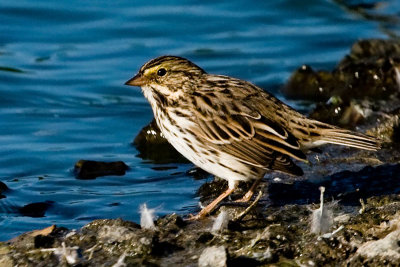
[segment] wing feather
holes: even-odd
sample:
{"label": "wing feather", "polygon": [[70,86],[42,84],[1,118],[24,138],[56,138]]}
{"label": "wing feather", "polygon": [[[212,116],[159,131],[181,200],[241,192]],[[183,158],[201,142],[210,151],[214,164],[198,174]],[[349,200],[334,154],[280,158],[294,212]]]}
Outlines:
{"label": "wing feather", "polygon": [[[302,175],[301,169],[292,162],[291,157],[295,158],[299,160],[306,161],[306,157],[300,148],[299,142],[281,123],[271,120],[270,117],[257,110],[257,105],[252,105],[251,92],[261,89],[243,81],[237,80],[232,85],[232,78],[226,78],[223,76],[218,76],[219,88],[223,87],[229,89],[225,90],[210,90],[208,85],[203,91],[200,87],[194,96],[193,104],[201,103],[200,108],[196,109],[197,104],[192,108],[196,111],[193,117],[199,127],[190,129],[219,149],[235,157],[240,161],[258,168],[277,170],[297,175]],[[245,92],[248,86],[252,86],[250,92]],[[232,90],[231,86],[236,86],[240,87]],[[254,96],[261,94],[258,90]],[[227,84],[221,86],[222,81]]]}

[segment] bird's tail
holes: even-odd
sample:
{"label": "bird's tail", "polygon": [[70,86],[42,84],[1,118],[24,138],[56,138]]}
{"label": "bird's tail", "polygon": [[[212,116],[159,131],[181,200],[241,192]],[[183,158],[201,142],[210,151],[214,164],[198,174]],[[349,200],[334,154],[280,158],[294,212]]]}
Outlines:
{"label": "bird's tail", "polygon": [[381,148],[381,142],[377,138],[360,133],[340,128],[324,123],[318,121],[310,120],[307,129],[307,136],[303,134],[304,138],[299,138],[303,140],[303,146],[310,148],[319,146],[325,144],[333,144],[342,145],[362,149],[375,151]]}
{"label": "bird's tail", "polygon": [[322,131],[320,140],[327,143],[342,145],[362,149],[375,151],[380,149],[381,145],[379,141],[375,138],[367,135],[351,131],[343,129],[334,129],[327,131]]}

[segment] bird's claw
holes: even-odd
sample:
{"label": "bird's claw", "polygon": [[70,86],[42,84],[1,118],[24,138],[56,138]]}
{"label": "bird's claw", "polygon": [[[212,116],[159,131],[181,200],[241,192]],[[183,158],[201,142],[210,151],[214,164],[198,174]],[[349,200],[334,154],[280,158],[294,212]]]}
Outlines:
{"label": "bird's claw", "polygon": [[203,212],[202,212],[203,210],[198,213],[199,214],[193,215],[194,214],[189,214],[187,218],[183,219],[186,221],[192,221],[204,219],[207,215],[209,213]]}
{"label": "bird's claw", "polygon": [[249,202],[250,199],[244,197],[239,199],[238,199],[233,202],[237,203],[242,203]]}

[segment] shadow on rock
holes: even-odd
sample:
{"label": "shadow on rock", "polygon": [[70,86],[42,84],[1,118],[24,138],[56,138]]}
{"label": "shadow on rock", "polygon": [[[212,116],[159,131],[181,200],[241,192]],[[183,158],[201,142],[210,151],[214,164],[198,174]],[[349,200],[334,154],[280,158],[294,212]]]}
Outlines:
{"label": "shadow on rock", "polygon": [[368,166],[357,172],[347,171],[339,172],[327,177],[320,182],[314,183],[307,180],[299,181],[290,184],[280,183],[271,183],[268,188],[269,197],[273,206],[283,206],[287,204],[306,204],[319,202],[320,194],[319,187],[322,186],[326,187],[325,194],[326,199],[332,198],[335,200],[339,200],[342,205],[356,206],[360,205],[360,199],[365,199],[374,196],[397,194],[400,193],[400,164],[390,165],[387,164],[376,167],[372,167]]}

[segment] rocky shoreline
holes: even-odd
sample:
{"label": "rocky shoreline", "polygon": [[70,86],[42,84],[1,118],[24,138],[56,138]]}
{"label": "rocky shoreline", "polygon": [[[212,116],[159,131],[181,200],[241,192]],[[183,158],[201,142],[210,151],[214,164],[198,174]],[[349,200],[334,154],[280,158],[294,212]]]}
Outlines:
{"label": "rocky shoreline", "polygon": [[[7,242],[0,242],[0,266],[198,266],[313,266],[332,265],[368,266],[397,265],[400,259],[400,143],[399,118],[400,112],[400,42],[388,40],[365,40],[355,43],[349,55],[344,58],[333,71],[314,71],[310,66],[303,66],[294,72],[283,90],[283,94],[288,98],[313,101],[316,105],[309,115],[316,119],[365,132],[384,140],[383,148],[377,152],[361,151],[345,147],[327,146],[309,154],[310,165],[300,163],[305,173],[301,178],[295,178],[272,172],[258,188],[263,194],[252,202],[239,205],[227,200],[212,216],[200,221],[187,221],[175,214],[167,215],[154,221],[154,227],[145,227],[135,223],[121,220],[95,220],[77,231],[55,226],[23,234]],[[143,157],[158,161],[177,158],[176,152],[164,140],[153,122],[133,141]],[[226,187],[225,181],[216,180],[203,185],[198,192],[203,203],[210,201]],[[245,184],[231,199],[239,198],[247,188]],[[320,203],[320,188],[325,188],[323,208]],[[92,178],[100,173],[86,172],[86,177]],[[105,169],[106,174],[119,174],[118,169],[112,171]],[[116,165],[126,169],[126,164],[120,163]],[[88,164],[80,161],[79,168]]]}

